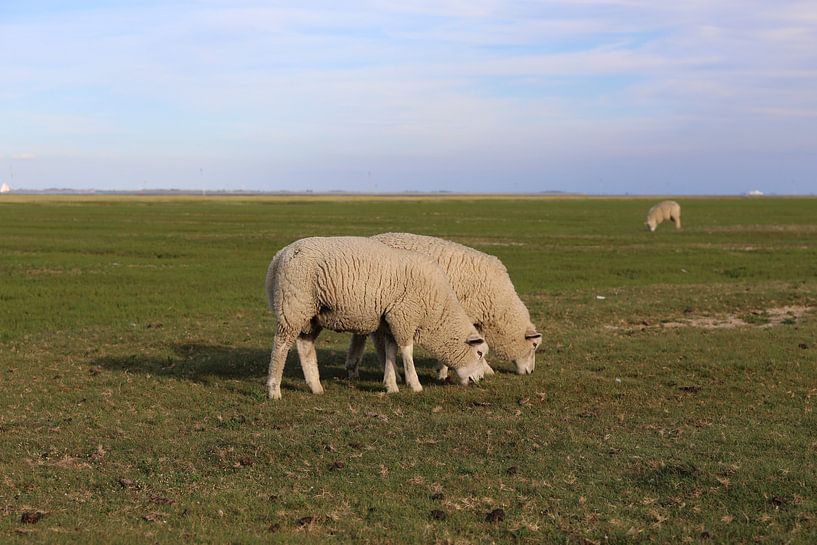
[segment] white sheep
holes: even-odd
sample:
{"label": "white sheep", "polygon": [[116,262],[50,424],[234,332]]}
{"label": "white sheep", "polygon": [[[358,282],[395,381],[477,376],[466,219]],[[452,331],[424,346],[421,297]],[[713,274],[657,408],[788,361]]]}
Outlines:
{"label": "white sheep", "polygon": [[384,382],[388,392],[397,391],[394,360],[399,346],[408,386],[416,392],[422,389],[413,363],[413,347],[415,343],[423,347],[436,358],[455,369],[462,385],[483,377],[483,357],[487,352],[487,346],[458,301],[443,271],[432,261],[416,253],[394,249],[374,240],[362,237],[312,237],[294,242],[277,253],[270,264],[266,279],[266,292],[277,323],[270,363],[267,385],[269,398],[281,399],[280,385],[287,354],[292,344],[296,343],[305,378],[313,394],[322,393],[314,343],[322,328],[365,335],[377,332],[384,341]]}
{"label": "white sheep", "polygon": [[[442,268],[461,304],[494,353],[500,357],[514,362],[517,374],[531,374],[535,367],[535,351],[541,342],[542,336],[531,321],[529,311],[518,296],[505,267],[498,258],[457,243],[439,238],[408,233],[384,233],[371,238],[391,247],[407,250],[428,256]],[[350,378],[358,377],[358,369],[365,345],[365,336],[355,335],[352,340],[347,357],[346,367]],[[449,373],[444,364],[438,368],[439,378],[445,379]],[[373,337],[379,355],[382,351],[382,346],[378,346],[378,337]],[[485,371],[490,374],[494,372],[486,362]]]}
{"label": "white sheep", "polygon": [[681,220],[680,215],[681,213],[680,206],[676,201],[667,200],[659,203],[650,208],[644,226],[653,232],[659,224],[667,220],[671,220],[674,222],[676,229],[681,229]]}

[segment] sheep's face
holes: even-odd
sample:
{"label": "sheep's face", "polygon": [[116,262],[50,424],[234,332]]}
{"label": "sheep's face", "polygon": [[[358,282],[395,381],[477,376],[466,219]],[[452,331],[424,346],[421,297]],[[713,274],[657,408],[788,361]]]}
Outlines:
{"label": "sheep's face", "polygon": [[542,335],[532,327],[525,332],[523,346],[525,347],[522,354],[518,357],[513,359],[516,369],[517,374],[522,375],[531,374],[535,368],[535,357],[537,348],[541,345]]}
{"label": "sheep's face", "polygon": [[656,225],[654,222],[650,222],[648,221],[644,223],[645,229],[651,231],[651,232],[655,231],[656,227]]}
{"label": "sheep's face", "polygon": [[466,365],[455,369],[457,374],[458,382],[463,385],[467,385],[471,382],[477,382],[484,377],[485,356],[488,352],[488,347],[483,338],[478,333],[472,333],[466,340],[468,347],[468,355]]}

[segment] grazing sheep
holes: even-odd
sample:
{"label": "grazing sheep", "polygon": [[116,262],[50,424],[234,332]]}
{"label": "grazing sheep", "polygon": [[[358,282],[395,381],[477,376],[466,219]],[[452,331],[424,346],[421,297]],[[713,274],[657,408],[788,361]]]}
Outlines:
{"label": "grazing sheep", "polygon": [[644,226],[653,232],[659,224],[667,220],[671,220],[674,222],[676,229],[681,229],[681,224],[680,213],[681,215],[680,205],[674,201],[669,200],[661,202],[650,208]]}
{"label": "grazing sheep", "polygon": [[394,360],[399,346],[408,385],[416,392],[422,389],[413,364],[413,344],[418,344],[456,371],[460,382],[478,381],[483,375],[483,357],[487,352],[486,344],[459,303],[443,271],[433,262],[420,254],[394,249],[374,240],[362,237],[314,237],[299,240],[280,250],[270,264],[266,279],[267,296],[277,323],[270,363],[267,385],[269,398],[281,399],[280,385],[287,354],[292,344],[296,343],[305,378],[313,394],[322,393],[314,343],[322,328],[365,335],[377,332],[382,339],[385,359],[384,382],[388,392],[397,391]]}
{"label": "grazing sheep", "polygon": [[[498,258],[457,243],[439,238],[408,233],[386,233],[371,237],[388,246],[412,251],[427,256],[437,263],[445,272],[454,291],[466,312],[491,348],[499,357],[514,361],[517,374],[531,374],[535,367],[535,352],[541,341],[542,336],[531,322],[528,310],[517,294],[505,267]],[[365,345],[365,337],[353,336],[345,366],[351,378],[358,377],[358,368]],[[443,364],[439,369],[439,377],[444,380],[447,376],[448,371]],[[378,338],[373,337],[378,353],[382,351]],[[489,374],[494,373],[486,362],[485,371]]]}

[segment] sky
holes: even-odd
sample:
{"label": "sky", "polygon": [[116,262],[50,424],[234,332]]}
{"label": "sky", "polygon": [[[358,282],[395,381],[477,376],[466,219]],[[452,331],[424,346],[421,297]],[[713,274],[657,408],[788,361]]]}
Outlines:
{"label": "sky", "polygon": [[514,192],[564,191],[597,194],[738,194],[753,190],[782,194],[817,194],[817,4],[812,0],[687,0],[680,2],[645,0],[359,0],[339,1],[169,0],[0,0],[0,180],[15,188],[186,189],[395,192],[400,191]]}

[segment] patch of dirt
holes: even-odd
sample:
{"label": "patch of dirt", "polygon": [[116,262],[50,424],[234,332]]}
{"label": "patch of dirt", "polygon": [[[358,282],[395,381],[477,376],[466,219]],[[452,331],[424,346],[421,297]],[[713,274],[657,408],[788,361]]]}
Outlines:
{"label": "patch of dirt", "polygon": [[29,268],[22,271],[23,275],[30,276],[49,275],[53,276],[60,275],[66,275],[77,276],[83,274],[83,270],[78,268],[67,269],[43,267],[36,267],[34,268]]}
{"label": "patch of dirt", "polygon": [[804,249],[809,249],[809,246],[798,245],[772,244],[741,244],[705,242],[707,243],[691,243],[686,246],[690,248],[710,250],[721,250],[743,252],[772,251],[778,250],[783,247],[787,248]]}
{"label": "patch of dirt", "polygon": [[506,240],[462,237],[452,237],[452,240],[460,244],[474,247],[475,246],[497,246],[501,247],[524,246],[525,244],[521,242]]}
{"label": "patch of dirt", "polygon": [[645,321],[639,325],[623,326],[605,326],[606,329],[621,330],[637,328],[643,329],[669,329],[687,327],[707,329],[729,329],[743,327],[750,327],[767,328],[798,320],[814,308],[812,307],[797,305],[792,305],[751,311],[735,314],[716,316],[692,316],[675,321],[666,321],[653,323]]}
{"label": "patch of dirt", "polygon": [[817,233],[817,225],[813,224],[770,224],[766,225],[760,224],[750,224],[748,225],[736,225],[714,226],[703,229],[702,232],[714,233],[721,232],[729,233],[736,232],[768,232],[777,233],[781,232],[804,233]]}
{"label": "patch of dirt", "polygon": [[52,464],[53,466],[58,467],[65,469],[69,469],[73,470],[80,469],[90,469],[91,465],[79,459],[66,454],[58,461]]}
{"label": "patch of dirt", "polygon": [[505,514],[504,510],[500,508],[496,508],[486,514],[485,520],[488,522],[501,522],[505,520]]}

